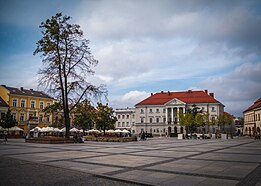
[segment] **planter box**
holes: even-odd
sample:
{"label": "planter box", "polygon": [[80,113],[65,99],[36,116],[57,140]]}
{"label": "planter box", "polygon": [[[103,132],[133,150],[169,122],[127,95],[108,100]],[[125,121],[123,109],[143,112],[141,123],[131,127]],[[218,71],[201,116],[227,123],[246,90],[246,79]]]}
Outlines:
{"label": "planter box", "polygon": [[184,135],[182,134],[178,134],[178,139],[184,139]]}
{"label": "planter box", "polygon": [[36,143],[51,144],[59,144],[70,143],[74,143],[74,140],[73,139],[69,139],[61,138],[60,139],[54,138],[55,139],[49,138],[36,138],[34,139],[25,139],[25,142],[32,143]]}
{"label": "planter box", "polygon": [[228,139],[228,134],[221,134],[221,139]]}

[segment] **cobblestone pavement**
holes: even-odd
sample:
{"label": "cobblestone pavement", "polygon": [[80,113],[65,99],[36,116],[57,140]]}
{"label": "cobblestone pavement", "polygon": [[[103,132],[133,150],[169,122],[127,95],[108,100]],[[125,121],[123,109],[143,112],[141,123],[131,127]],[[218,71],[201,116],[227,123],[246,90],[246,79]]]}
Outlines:
{"label": "cobblestone pavement", "polygon": [[[0,185],[14,185],[19,182],[23,185],[128,185],[135,184],[158,185],[247,185],[261,185],[261,141],[246,138],[225,140],[216,139],[206,140],[179,140],[171,138],[155,138],[144,141],[122,143],[100,142],[86,142],[83,144],[43,144],[25,143],[21,140],[9,140],[7,144],[0,144],[0,173],[1,181]],[[37,184],[33,184],[35,180]]]}

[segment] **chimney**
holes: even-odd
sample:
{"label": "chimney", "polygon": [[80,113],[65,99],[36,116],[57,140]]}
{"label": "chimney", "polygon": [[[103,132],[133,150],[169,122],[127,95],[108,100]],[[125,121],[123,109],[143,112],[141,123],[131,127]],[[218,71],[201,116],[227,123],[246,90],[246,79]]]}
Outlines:
{"label": "chimney", "polygon": [[209,93],[210,96],[214,98],[214,93]]}
{"label": "chimney", "polygon": [[208,90],[206,88],[205,93],[208,94]]}
{"label": "chimney", "polygon": [[3,85],[0,86],[6,87],[7,86],[3,84]]}
{"label": "chimney", "polygon": [[153,96],[153,93],[151,93],[151,96]]}
{"label": "chimney", "polygon": [[164,91],[161,91],[161,93],[164,93]]}
{"label": "chimney", "polygon": [[30,91],[33,91],[33,89],[30,89]]}
{"label": "chimney", "polygon": [[188,93],[192,93],[192,90],[188,90]]}
{"label": "chimney", "polygon": [[20,90],[23,91],[23,87],[20,87]]}
{"label": "chimney", "polygon": [[170,91],[168,91],[168,95],[171,95]]}

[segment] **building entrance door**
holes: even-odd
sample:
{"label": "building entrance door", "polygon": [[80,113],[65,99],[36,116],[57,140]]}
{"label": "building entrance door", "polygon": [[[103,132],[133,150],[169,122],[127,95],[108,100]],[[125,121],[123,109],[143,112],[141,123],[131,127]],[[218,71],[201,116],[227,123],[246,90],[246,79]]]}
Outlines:
{"label": "building entrance door", "polygon": [[171,132],[171,127],[168,127],[168,136],[170,136]]}

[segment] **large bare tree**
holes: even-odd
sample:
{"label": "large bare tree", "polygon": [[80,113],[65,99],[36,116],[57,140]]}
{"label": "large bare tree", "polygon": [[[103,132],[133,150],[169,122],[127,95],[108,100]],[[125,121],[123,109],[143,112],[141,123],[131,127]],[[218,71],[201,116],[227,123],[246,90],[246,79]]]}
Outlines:
{"label": "large bare tree", "polygon": [[87,81],[89,75],[93,75],[94,73],[92,67],[98,64],[98,62],[91,53],[89,46],[89,40],[85,39],[79,25],[70,23],[71,17],[69,16],[63,16],[61,12],[43,22],[41,23],[40,28],[43,37],[37,43],[37,47],[33,55],[40,53],[43,64],[43,68],[39,70],[39,86],[47,89],[55,98],[61,102],[64,115],[64,120],[66,128],[66,137],[69,137],[70,117],[70,113],[81,100],[92,97],[99,97],[103,95],[108,95],[104,85],[96,86]]}

